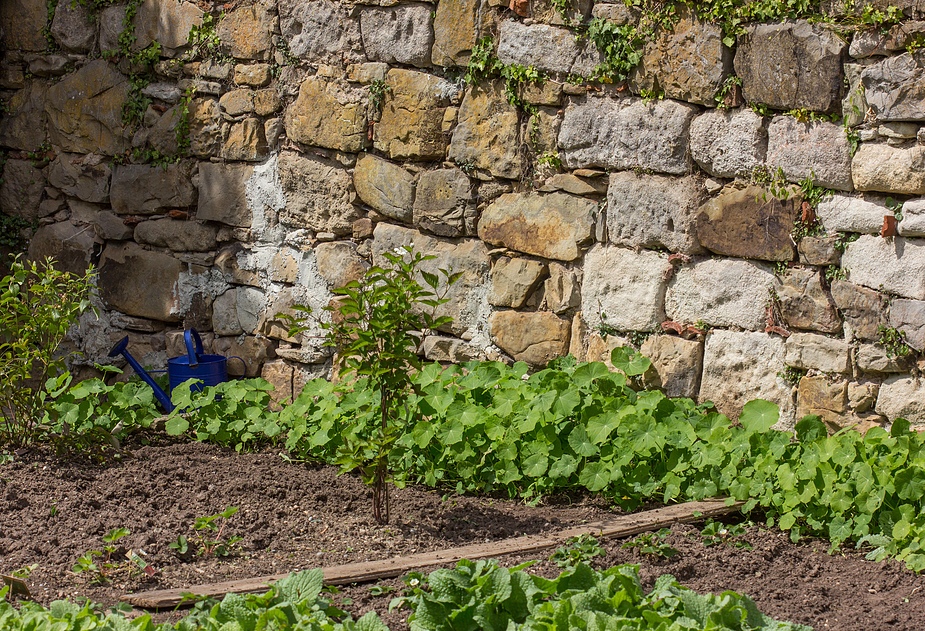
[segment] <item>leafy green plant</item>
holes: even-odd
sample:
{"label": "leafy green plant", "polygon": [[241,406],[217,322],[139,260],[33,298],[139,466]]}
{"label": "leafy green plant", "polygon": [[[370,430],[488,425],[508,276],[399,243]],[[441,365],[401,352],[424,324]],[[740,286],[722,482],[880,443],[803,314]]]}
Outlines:
{"label": "leafy green plant", "polygon": [[718,109],[728,109],[730,106],[729,102],[736,92],[741,89],[742,83],[741,78],[735,75],[728,75],[714,97],[714,101]]}
{"label": "leafy green plant", "polygon": [[839,232],[836,237],[834,244],[835,250],[842,253],[846,251],[848,245],[858,239],[860,235],[856,233]]}
{"label": "leafy green plant", "polygon": [[217,22],[217,18],[209,12],[202,15],[202,22],[198,25],[194,24],[190,29],[188,36],[188,43],[191,47],[194,55],[203,57],[207,59],[216,59],[224,62],[221,52],[222,42],[216,31]]}
{"label": "leafy green plant", "polygon": [[376,79],[369,84],[367,88],[369,93],[369,98],[370,106],[374,112],[381,113],[386,95],[391,93],[391,87],[382,79]]}
{"label": "leafy green plant", "polygon": [[747,524],[738,523],[729,525],[710,519],[709,519],[700,533],[702,544],[708,547],[716,545],[728,545],[736,548],[749,550],[753,548],[750,543],[744,539],[746,532]]}
{"label": "leafy green plant", "polygon": [[608,20],[601,18],[593,18],[588,26],[587,36],[600,52],[604,59],[595,70],[595,79],[607,82],[618,82],[626,80],[642,59],[642,51],[644,39],[635,25],[630,24],[618,25]]}
{"label": "leafy green plant", "polygon": [[23,233],[28,229],[34,230],[35,226],[34,223],[20,217],[8,215],[4,213],[0,213],[0,246],[9,248],[15,251],[23,251],[27,243]]}
{"label": "leafy green plant", "polygon": [[588,563],[595,557],[603,556],[606,552],[599,544],[598,540],[594,537],[588,534],[569,538],[562,547],[557,548],[555,552],[550,556],[550,560],[561,568],[575,567],[578,563]]}
{"label": "leafy green plant", "polygon": [[900,358],[907,357],[915,353],[914,349],[908,344],[903,333],[898,329],[891,327],[886,327],[882,325],[878,327],[878,339],[877,343],[886,351],[888,357],[895,357]]}
{"label": "leafy green plant", "polygon": [[806,370],[791,366],[787,366],[776,374],[778,377],[791,386],[797,386],[802,378],[806,375]]}
{"label": "leafy green plant", "polygon": [[663,528],[655,532],[643,533],[634,538],[627,541],[620,547],[623,549],[637,549],[641,555],[666,559],[671,558],[679,554],[679,551],[665,542],[671,531],[669,528]]}
{"label": "leafy green plant", "polygon": [[499,73],[503,65],[499,59],[494,55],[494,41],[489,35],[478,40],[473,47],[471,52],[464,76],[464,80],[467,85],[474,85]]}
{"label": "leafy green plant", "polygon": [[[225,530],[231,517],[239,511],[237,506],[229,506],[219,513],[213,515],[196,517],[193,527],[195,534],[194,542],[198,556],[207,557],[225,557],[231,555],[236,544],[243,539],[238,536],[226,536]],[[179,549],[188,543],[179,537],[174,543],[178,544],[176,549],[171,543],[170,547],[181,554],[185,554]]]}
{"label": "leafy green plant", "polygon": [[79,557],[72,569],[74,573],[87,575],[91,583],[102,584],[108,584],[116,572],[121,569],[131,569],[131,563],[120,553],[116,544],[120,540],[131,533],[127,528],[116,528],[109,531],[103,538],[103,545],[102,550],[89,550]]}
{"label": "leafy green plant", "polygon": [[827,266],[824,272],[824,277],[827,283],[831,283],[836,280],[843,280],[847,279],[847,270],[837,265],[832,264]]}

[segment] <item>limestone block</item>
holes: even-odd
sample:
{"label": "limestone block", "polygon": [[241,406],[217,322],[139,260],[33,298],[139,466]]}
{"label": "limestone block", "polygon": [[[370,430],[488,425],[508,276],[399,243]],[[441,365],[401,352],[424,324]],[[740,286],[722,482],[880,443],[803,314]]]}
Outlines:
{"label": "limestone block", "polygon": [[925,301],[919,300],[908,300],[898,299],[893,301],[890,306],[890,326],[898,329],[903,333],[908,345],[920,352],[925,350]]}
{"label": "limestone block", "polygon": [[822,200],[817,206],[816,213],[818,218],[827,232],[845,232],[869,234],[879,234],[885,215],[893,216],[893,211],[887,206],[885,197],[873,195],[857,196],[835,194]]}
{"label": "limestone block", "polygon": [[797,245],[800,263],[817,266],[839,265],[841,258],[841,253],[835,246],[838,236],[833,234],[821,236],[807,236],[802,238]]}
{"label": "limestone block", "polygon": [[342,287],[353,281],[361,279],[370,265],[358,254],[356,244],[348,241],[334,241],[336,242],[319,243],[315,248],[316,261],[319,273],[332,289]]}
{"label": "limestone block", "polygon": [[735,110],[725,109],[710,110],[694,118],[690,127],[690,148],[693,159],[703,170],[715,177],[729,178],[749,176],[757,166],[764,163],[768,145],[767,131],[764,125],[764,118],[746,107]]}
{"label": "limestone block", "polygon": [[196,190],[192,182],[193,163],[188,162],[170,164],[167,168],[151,165],[117,165],[113,172],[110,193],[110,200],[114,211],[119,214],[135,214],[146,215],[166,212],[171,209],[192,207],[196,202]]}
{"label": "limestone block", "polygon": [[129,133],[122,120],[122,110],[129,93],[129,81],[110,64],[102,59],[90,62],[48,88],[45,109],[51,143],[65,151],[79,153],[99,153],[110,156],[123,153],[129,146]]}
{"label": "limestone block", "polygon": [[621,247],[596,245],[585,255],[584,278],[581,290],[581,310],[589,329],[596,329],[602,324],[623,331],[654,331],[665,318],[665,301],[666,277],[671,267],[666,255],[644,250],[639,252]]}
{"label": "limestone block", "polygon": [[699,20],[691,10],[681,7],[671,29],[658,29],[655,37],[646,43],[640,64],[633,76],[634,82],[639,88],[651,90],[656,88],[664,92],[665,97],[712,107],[715,103],[714,97],[731,71],[733,58],[732,51],[722,43],[723,33],[720,25]]}
{"label": "limestone block", "polygon": [[847,86],[847,92],[842,102],[842,108],[843,124],[847,127],[855,127],[863,123],[868,108],[863,87],[861,83],[861,74],[865,66],[860,64],[844,63]]}
{"label": "limestone block", "polygon": [[702,322],[715,327],[736,327],[748,330],[765,329],[765,306],[775,282],[774,274],[768,265],[743,260],[725,259],[707,259],[679,269],[669,285],[665,301],[665,310],[669,320],[686,323]]}
{"label": "limestone block", "polygon": [[[298,99],[286,109],[284,117],[288,138],[296,142],[349,152],[359,152],[366,144],[366,105],[362,101],[363,96],[360,91],[347,89],[337,83],[311,76],[300,84]],[[324,3],[324,0],[315,0],[312,4]]]}
{"label": "limestone block", "polygon": [[856,241],[848,245],[842,259],[842,264],[849,272],[849,280],[854,283],[892,293],[898,296],[920,300],[925,300],[925,240],[899,238],[885,239],[870,235],[863,235]]}
{"label": "limestone block", "polygon": [[506,20],[500,24],[497,56],[506,65],[516,64],[524,66],[533,66],[542,71],[550,73],[559,73],[568,74],[579,52],[579,45],[571,30],[542,24],[528,25],[516,20]]}
{"label": "limestone block", "polygon": [[268,360],[275,357],[274,342],[264,337],[243,336],[235,337],[217,337],[213,343],[214,353],[230,357],[239,357],[243,359],[244,366],[240,361],[232,360],[227,363],[228,374],[232,377],[255,377],[261,374],[262,365]]}
{"label": "limestone block", "polygon": [[523,306],[529,296],[538,285],[546,270],[544,265],[537,261],[521,258],[500,257],[493,265],[491,271],[491,289],[488,300],[492,306],[519,308]]}
{"label": "limestone block", "polygon": [[62,54],[44,54],[30,53],[23,56],[28,65],[28,72],[33,75],[39,77],[59,77],[67,73],[70,60],[68,57]]}
{"label": "limestone block", "polygon": [[745,34],[739,37],[734,62],[735,74],[741,78],[744,97],[749,103],[764,103],[778,110],[805,108],[816,111],[827,112],[836,108],[840,103],[843,79],[842,61],[848,45],[834,32],[801,20],[794,22],[748,26]]}
{"label": "limestone block", "polygon": [[255,118],[247,118],[242,121],[231,125],[219,155],[226,160],[245,161],[255,162],[265,159],[268,155],[269,149],[264,126],[262,120]]}
{"label": "limestone block", "polygon": [[476,42],[479,21],[478,14],[482,3],[478,0],[443,0],[437,4],[433,27],[434,31],[434,43],[431,57],[435,65],[447,67],[454,66],[465,66],[468,61],[470,52]]}
{"label": "limestone block", "polygon": [[841,323],[834,302],[822,286],[820,275],[817,270],[792,268],[780,277],[777,292],[781,316],[785,324],[789,327],[832,333],[841,331]]}
{"label": "limestone block", "polygon": [[625,171],[610,174],[607,192],[607,228],[610,242],[631,247],[642,247],[652,249],[661,249],[688,254],[696,254],[703,251],[695,234],[694,220],[700,206],[707,198],[702,181],[695,177],[676,178]]}
{"label": "limestone block", "polygon": [[905,237],[921,237],[925,236],[925,198],[919,198],[906,201],[902,206],[902,211],[903,219],[898,225],[899,234]]}
{"label": "limestone block", "polygon": [[198,206],[196,215],[198,219],[219,222],[227,225],[241,227],[250,227],[252,222],[252,211],[246,198],[246,184],[253,175],[254,170],[252,165],[202,162],[199,165],[198,196]]}
{"label": "limestone block", "polygon": [[651,360],[652,368],[643,377],[646,387],[660,389],[669,397],[697,398],[703,366],[704,345],[701,341],[685,339],[669,335],[652,335],[645,340],[640,349],[641,354]]}
{"label": "limestone block", "polygon": [[570,323],[549,312],[536,312],[524,313],[513,311],[500,311],[492,314],[490,320],[492,341],[518,361],[523,361],[533,366],[544,366],[554,359],[566,355],[568,350],[570,330]]}
{"label": "limestone block", "polygon": [[641,10],[636,7],[627,6],[621,2],[609,3],[601,2],[599,3],[595,2],[592,11],[592,16],[608,20],[618,25],[630,24],[631,23],[635,24],[641,18]]}
{"label": "limestone block", "polygon": [[411,221],[414,198],[414,176],[399,166],[371,154],[363,154],[358,158],[353,176],[353,184],[360,199],[378,212],[388,217],[405,222]]}
{"label": "limestone block", "polygon": [[213,303],[212,324],[212,329],[216,335],[238,335],[244,332],[237,316],[237,288],[231,288],[216,297]]}
{"label": "limestone block", "polygon": [[352,61],[360,61],[362,48],[359,20],[352,16],[351,5],[330,0],[279,0],[279,19],[282,36],[292,54],[302,59],[312,62],[323,61],[332,62]]}
{"label": "limestone block", "polygon": [[497,81],[472,87],[467,90],[458,114],[458,119],[447,156],[458,164],[469,164],[477,168],[486,170],[496,176],[515,180],[521,176],[523,161],[519,147],[519,116],[517,108],[509,104],[504,94],[502,83]]}
{"label": "limestone block", "polygon": [[154,42],[159,42],[163,48],[179,48],[188,44],[190,30],[195,26],[201,26],[203,13],[193,2],[174,0],[144,0],[138,7],[133,23],[135,28],[134,32],[136,39],[132,46],[133,50],[142,50]]}
{"label": "limestone block", "polygon": [[282,106],[282,102],[279,95],[276,90],[273,89],[257,90],[253,95],[254,105],[254,112],[259,116],[269,116],[278,112]]}
{"label": "limestone block", "polygon": [[95,240],[92,232],[87,230],[85,226],[80,226],[71,221],[66,221],[39,227],[31,238],[28,251],[29,258],[36,261],[41,261],[48,257],[54,258],[56,262],[55,267],[60,270],[80,275],[85,274],[90,264],[94,251]]}
{"label": "limestone block", "polygon": [[268,270],[268,274],[271,281],[289,284],[293,284],[297,281],[299,264],[301,256],[298,251],[291,248],[281,248],[274,254]]}
{"label": "limestone block", "polygon": [[220,150],[222,139],[222,114],[217,99],[207,98],[195,98],[189,103],[190,155],[207,159],[217,154]]}
{"label": "limestone block", "polygon": [[100,262],[98,284],[100,296],[106,305],[123,313],[168,322],[178,322],[179,303],[178,282],[183,266],[179,260],[163,253],[144,250],[134,243],[125,242],[117,244],[108,244],[104,250]]}
{"label": "limestone block", "polygon": [[704,367],[699,396],[700,401],[712,401],[721,412],[732,418],[738,418],[745,403],[756,398],[772,401],[780,407],[780,420],[777,429],[792,428],[794,419],[794,407],[790,387],[776,375],[783,370],[785,352],[783,339],[762,333],[715,330],[707,336],[704,357]]}
{"label": "limestone block", "polygon": [[414,225],[441,236],[460,236],[472,232],[466,228],[475,210],[472,200],[472,183],[462,170],[454,168],[423,172],[419,177],[416,190],[413,209]]}
{"label": "limestone block", "polygon": [[925,195],[925,146],[896,147],[886,144],[862,143],[852,162],[852,176],[856,189],[862,191],[879,191],[887,193],[917,195]]}
{"label": "limestone block", "polygon": [[423,67],[429,66],[431,62],[431,52],[434,42],[434,36],[432,26],[432,5],[424,3],[411,3],[388,7],[372,7],[362,8],[360,12],[360,28],[367,59],[389,63],[397,63]]}
{"label": "limestone block", "polygon": [[907,357],[903,358],[888,354],[884,348],[875,344],[860,344],[856,357],[856,362],[859,370],[866,373],[908,373],[912,362]]}
{"label": "limestone block", "polygon": [[814,121],[804,123],[791,116],[776,116],[768,126],[768,141],[767,162],[772,168],[781,167],[788,181],[795,182],[811,177],[815,183],[826,188],[848,191],[853,190],[851,165],[852,159],[850,144],[843,127],[830,122]]}
{"label": "limestone block", "polygon": [[180,252],[203,252],[215,249],[217,244],[216,237],[216,228],[192,221],[179,221],[167,218],[140,222],[136,227],[134,235],[135,241],[142,244],[169,249]]}
{"label": "limestone block", "polygon": [[918,121],[925,122],[925,57],[919,52],[888,57],[880,62],[865,68],[861,74],[861,82],[864,88],[865,98],[877,121]]}
{"label": "limestone block", "polygon": [[458,96],[458,87],[441,78],[421,72],[399,69],[393,69],[388,72],[386,81],[391,91],[384,104],[381,119],[374,129],[374,147],[396,159],[443,159],[448,142],[443,130],[443,122],[446,109]]}
{"label": "limestone block", "polygon": [[5,0],[0,5],[0,30],[4,35],[3,40],[4,48],[8,50],[39,51],[44,51],[48,45],[42,32],[47,23],[47,4],[30,0]]}
{"label": "limestone block", "polygon": [[539,189],[539,192],[548,192],[561,191],[582,196],[593,196],[607,193],[608,189],[608,184],[607,180],[601,177],[580,177],[570,173],[558,173],[547,179]]}
{"label": "limestone block", "polygon": [[28,221],[36,221],[41,215],[40,206],[46,181],[42,170],[34,166],[30,160],[9,159],[4,163],[2,173],[3,177],[0,183],[0,211],[8,216],[19,217]]}
{"label": "limestone block", "polygon": [[340,164],[318,157],[288,152],[284,152],[280,155],[278,164],[280,181],[285,198],[285,207],[280,213],[280,221],[290,226],[343,235],[352,233],[352,224],[361,214],[352,202],[355,196],[352,186],[352,179],[347,171]]}
{"label": "limestone block", "polygon": [[272,35],[276,27],[276,21],[275,16],[264,3],[255,4],[237,8],[224,14],[217,26],[216,33],[224,46],[232,57],[237,59],[268,60],[272,59]]}
{"label": "limestone block", "polygon": [[271,398],[276,405],[273,409],[279,409],[279,407],[292,401],[293,397],[293,378],[294,370],[292,366],[283,360],[272,360],[264,363],[261,369],[260,377],[271,384],[275,388],[269,393]]}
{"label": "limestone block", "polygon": [[47,97],[48,84],[44,81],[32,80],[27,82],[24,88],[17,91],[7,100],[6,113],[0,119],[0,145],[14,149],[26,151],[39,151],[45,141],[46,117],[44,108]]}
{"label": "limestone block", "polygon": [[424,338],[422,345],[422,350],[425,358],[429,361],[433,361],[453,363],[461,363],[474,360],[483,360],[487,356],[484,352],[472,345],[452,337],[429,335]]}
{"label": "limestone block", "polygon": [[696,235],[701,245],[711,251],[722,255],[773,261],[788,261],[794,258],[794,248],[791,233],[799,211],[799,198],[794,197],[784,200],[777,199],[760,186],[750,185],[743,189],[728,187],[723,190],[720,195],[709,200],[700,209],[695,221]]}
{"label": "limestone block", "polygon": [[478,226],[479,237],[489,243],[545,258],[567,261],[574,260],[580,256],[580,246],[591,240],[597,207],[594,201],[561,193],[546,194],[528,193],[505,193],[483,211]]}
{"label": "limestone block", "polygon": [[831,295],[837,307],[844,317],[845,322],[853,337],[864,340],[874,340],[878,338],[878,327],[887,325],[886,316],[887,303],[884,296],[877,292],[842,280],[834,280],[831,287]]}
{"label": "limestone block", "polygon": [[436,256],[434,260],[427,261],[421,265],[421,270],[436,274],[440,268],[463,273],[459,281],[449,287],[446,296],[450,301],[435,310],[437,317],[445,315],[452,317],[454,321],[446,327],[447,331],[465,338],[475,334],[477,330],[485,325],[483,314],[488,311],[489,273],[490,263],[487,246],[477,239],[449,240],[435,238],[415,230],[380,223],[375,226],[373,245],[373,264],[383,264],[382,253],[406,245],[413,245],[415,250]]}
{"label": "limestone block", "polygon": [[584,103],[572,103],[566,108],[558,139],[563,165],[571,169],[595,166],[623,170],[637,167],[663,173],[679,175],[687,173],[690,166],[688,154],[688,133],[691,121],[697,113],[696,106],[669,100],[647,102],[632,97],[614,98],[588,98]]}
{"label": "limestone block", "polygon": [[558,263],[550,262],[548,266],[549,276],[544,283],[543,292],[546,308],[555,313],[560,314],[568,310],[579,307],[581,302],[580,285],[576,272]]}
{"label": "limestone block", "polygon": [[257,88],[265,86],[271,82],[271,65],[263,63],[257,63],[255,64],[236,64],[234,71],[234,82],[239,85]]}
{"label": "limestone block", "polygon": [[846,373],[849,369],[849,348],[847,343],[843,340],[810,333],[794,333],[786,340],[785,347],[786,355],[785,360],[787,365],[801,369],[830,373]]}
{"label": "limestone block", "polygon": [[77,53],[85,53],[91,51],[96,35],[96,25],[88,7],[82,5],[65,2],[59,2],[55,10],[50,29],[51,34],[59,46],[66,51]]}
{"label": "limestone block", "polygon": [[220,97],[219,104],[223,112],[231,116],[238,116],[254,112],[254,91],[247,89],[239,89],[227,92]]}
{"label": "limestone block", "polygon": [[808,415],[817,415],[825,422],[831,426],[838,427],[845,425],[843,418],[848,409],[848,381],[831,382],[827,376],[808,376],[801,379],[798,387],[796,419],[800,419]]}
{"label": "limestone block", "polygon": [[254,262],[251,252],[238,242],[232,242],[231,244],[221,249],[214,258],[214,270],[221,274],[225,282],[253,286],[264,286],[266,269],[258,269]]}
{"label": "limestone block", "polygon": [[91,222],[95,233],[98,239],[105,241],[111,240],[118,241],[132,239],[134,232],[133,227],[125,224],[122,218],[110,212],[98,212]]}
{"label": "limestone block", "polygon": [[925,429],[925,381],[912,377],[893,376],[886,379],[880,388],[877,400],[876,411],[892,420],[899,418],[904,418],[910,422],[915,430]]}

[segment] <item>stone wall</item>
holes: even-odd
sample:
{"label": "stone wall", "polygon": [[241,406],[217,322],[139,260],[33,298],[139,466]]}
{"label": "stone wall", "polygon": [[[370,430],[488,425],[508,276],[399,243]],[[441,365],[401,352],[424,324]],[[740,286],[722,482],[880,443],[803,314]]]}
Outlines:
{"label": "stone wall", "polygon": [[[85,318],[75,341],[97,362],[127,332],[135,355],[154,366],[179,353],[179,331],[199,328],[213,352],[244,357],[247,375],[264,375],[286,397],[307,379],[329,371],[329,353],[314,330],[293,339],[274,315],[299,302],[322,308],[335,288],[358,276],[385,251],[406,244],[437,256],[434,265],[465,272],[445,308],[455,322],[422,344],[426,357],[444,362],[490,357],[541,365],[567,353],[589,360],[605,359],[614,345],[633,343],[655,362],[645,382],[672,395],[709,400],[732,417],[755,396],[780,403],[785,425],[810,412],[834,425],[881,424],[902,415],[925,428],[925,390],[916,361],[925,346],[925,53],[905,51],[925,33],[918,0],[897,1],[910,19],[900,25],[845,34],[805,21],[750,26],[729,49],[719,27],[687,15],[647,43],[641,63],[626,84],[589,82],[601,54],[564,24],[593,16],[619,21],[639,19],[622,4],[571,2],[569,21],[541,1],[500,6],[500,0],[379,1],[243,0],[226,3],[156,0],[106,6],[99,12],[62,0],[52,12],[35,0],[6,0],[0,7],[5,52],[0,70],[0,144],[4,152],[0,211],[35,222],[30,255],[55,255],[66,269],[98,265],[101,316]],[[475,43],[489,35],[501,63],[536,67],[547,79],[520,86],[510,100],[500,79],[468,87],[460,80]],[[898,359],[879,343],[884,328],[901,332],[916,354]],[[795,184],[807,178],[832,192],[813,208],[800,191],[755,173]],[[146,48],[156,54],[148,80],[131,54]],[[843,113],[851,133],[829,116]],[[741,91],[726,81],[733,73],[741,79]],[[138,116],[126,125],[126,107]]]}

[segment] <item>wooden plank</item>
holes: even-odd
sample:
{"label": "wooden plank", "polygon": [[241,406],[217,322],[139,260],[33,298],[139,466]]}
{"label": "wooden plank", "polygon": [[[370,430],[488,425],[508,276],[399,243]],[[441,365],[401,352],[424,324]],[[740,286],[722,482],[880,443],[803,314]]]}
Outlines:
{"label": "wooden plank", "polygon": [[[665,527],[675,523],[690,523],[730,513],[739,508],[743,502],[727,504],[725,500],[708,500],[665,507],[633,514],[617,516],[613,519],[585,524],[545,535],[528,535],[490,543],[478,544],[376,561],[354,563],[324,568],[325,584],[339,585],[372,581],[399,576],[409,571],[427,567],[452,565],[462,559],[477,559],[535,552],[552,549],[563,544],[568,538],[588,534],[601,538],[627,537]],[[288,573],[197,586],[186,589],[165,589],[125,595],[121,599],[136,607],[152,609],[172,608],[181,603],[186,595],[220,598],[228,593],[252,593],[265,591],[270,584],[285,577]]]}

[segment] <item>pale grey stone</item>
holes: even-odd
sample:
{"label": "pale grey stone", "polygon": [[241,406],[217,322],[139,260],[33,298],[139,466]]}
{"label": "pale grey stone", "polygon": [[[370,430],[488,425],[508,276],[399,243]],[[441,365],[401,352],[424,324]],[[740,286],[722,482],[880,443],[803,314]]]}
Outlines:
{"label": "pale grey stone", "polygon": [[92,230],[88,230],[86,226],[78,225],[72,220],[46,225],[38,228],[30,240],[28,251],[29,258],[35,261],[42,261],[49,257],[54,258],[56,269],[78,275],[84,275],[87,271],[94,253],[95,238]]}
{"label": "pale grey stone", "polygon": [[544,283],[544,299],[546,307],[555,313],[560,314],[566,311],[580,306],[581,299],[580,286],[576,271],[551,261],[548,265],[549,277]]}
{"label": "pale grey stone", "polygon": [[511,307],[517,309],[523,306],[531,292],[537,287],[545,271],[545,266],[537,261],[521,258],[501,257],[493,263],[491,273],[491,289],[488,300],[490,305],[504,307]]}
{"label": "pale grey stone", "polygon": [[216,335],[238,335],[244,332],[237,316],[237,288],[231,288],[220,295],[216,297],[213,303],[212,322],[212,329]]}
{"label": "pale grey stone", "polygon": [[729,178],[749,176],[757,166],[764,163],[768,147],[768,136],[764,124],[765,119],[746,107],[735,110],[721,109],[710,110],[698,116],[690,124],[690,148],[693,159],[704,171],[716,177]]}
{"label": "pale grey stone", "polygon": [[371,7],[360,9],[360,28],[366,55],[370,60],[411,65],[418,67],[430,66],[432,48],[434,41],[432,22],[433,5],[422,3],[409,3],[391,7]]}
{"label": "pale grey stone", "polygon": [[907,358],[901,358],[887,354],[886,350],[880,346],[875,344],[861,344],[858,349],[856,360],[858,368],[863,372],[880,373],[905,373],[909,371],[910,363]]}
{"label": "pale grey stone", "polygon": [[466,216],[475,212],[472,202],[472,183],[461,169],[439,169],[422,173],[419,177],[416,189],[413,210],[414,224],[432,233],[443,236],[460,236],[467,233]]}
{"label": "pale grey stone", "polygon": [[401,167],[371,154],[362,154],[358,159],[354,170],[353,181],[357,194],[362,201],[387,217],[406,222],[411,221],[414,198],[414,177],[407,171]]}
{"label": "pale grey stone", "polygon": [[171,104],[177,103],[184,94],[176,84],[163,82],[153,82],[144,87],[141,91],[144,96],[164,101]]}
{"label": "pale grey stone", "polygon": [[925,350],[925,301],[897,299],[890,304],[890,326],[902,332],[908,345],[920,352]]}
{"label": "pale grey stone", "polygon": [[902,212],[903,218],[898,224],[898,230],[899,234],[905,237],[921,237],[925,236],[925,198],[916,198],[918,199],[907,200],[902,206]]}
{"label": "pale grey stone", "polygon": [[852,176],[856,189],[862,191],[880,191],[886,193],[918,195],[925,195],[925,146],[915,145],[908,147],[894,147],[886,144],[862,143],[852,162]]}
{"label": "pale grey stone", "polygon": [[849,244],[842,258],[842,266],[849,271],[849,281],[874,289],[879,289],[902,297],[925,301],[925,240],[908,239],[900,237],[885,239],[870,235],[863,235],[856,241]]}
{"label": "pale grey stone", "polygon": [[429,335],[424,338],[421,349],[425,358],[429,361],[452,363],[461,363],[474,360],[483,360],[487,357],[483,351],[472,345],[452,337]]}
{"label": "pale grey stone", "polygon": [[862,197],[839,194],[835,194],[822,200],[818,205],[816,211],[818,218],[827,232],[846,232],[868,234],[879,234],[885,215],[894,215],[893,211],[888,207],[884,197],[867,195]]}
{"label": "pale grey stone", "polygon": [[880,136],[890,138],[905,140],[916,139],[920,128],[919,124],[911,122],[887,122],[877,126],[877,132]]}
{"label": "pale grey stone", "polygon": [[91,154],[87,155],[61,153],[51,164],[49,170],[49,184],[57,188],[67,195],[72,196],[87,202],[96,203],[104,202],[108,199],[111,174],[111,168],[108,162],[101,156]]}
{"label": "pale grey stone", "polygon": [[355,61],[360,61],[361,39],[359,20],[351,16],[350,8],[346,4],[327,0],[279,0],[279,18],[282,35],[293,55],[309,61],[325,61],[338,60],[343,54]]}
{"label": "pale grey stone", "polygon": [[925,429],[925,382],[921,378],[893,376],[886,379],[879,389],[876,407],[876,411],[892,420],[899,418],[904,418],[909,421],[914,429],[919,430]]}
{"label": "pale grey stone", "polygon": [[781,316],[786,326],[801,329],[814,330],[829,333],[838,333],[841,329],[841,323],[834,302],[822,286],[819,270],[792,268],[780,275],[779,285],[776,289]]}
{"label": "pale grey stone", "polygon": [[618,246],[596,245],[585,255],[584,276],[581,291],[581,312],[589,329],[594,330],[604,325],[623,331],[655,331],[665,319],[665,300],[666,278],[671,266],[666,255],[644,250],[639,252]]}
{"label": "pale grey stone", "polygon": [[196,191],[192,182],[192,164],[187,161],[170,165],[166,168],[150,165],[118,165],[113,172],[110,194],[110,200],[114,211],[119,214],[137,214],[144,215],[162,213],[172,209],[193,207],[196,200]]}
{"label": "pale grey stone", "polygon": [[109,240],[118,241],[132,239],[134,232],[133,227],[125,224],[122,218],[110,212],[98,212],[91,222],[94,228],[94,232],[98,238],[105,241]]}
{"label": "pale grey stone", "polygon": [[331,232],[337,235],[352,234],[352,222],[360,217],[360,211],[352,204],[355,195],[350,174],[340,164],[319,157],[284,151],[279,158],[279,178],[285,198],[285,207],[280,213],[280,222],[298,228],[305,228],[319,232]]}
{"label": "pale grey stone", "polygon": [[920,54],[905,53],[901,55],[888,57],[882,61],[866,68],[861,75],[861,81],[865,89],[865,99],[878,121],[925,121],[925,58]]}
{"label": "pale grey stone", "polygon": [[844,68],[847,84],[847,92],[842,102],[843,124],[847,127],[855,127],[864,122],[864,118],[868,108],[865,97],[864,89],[861,83],[861,74],[865,67],[863,64],[845,63]]}
{"label": "pale grey stone", "polygon": [[828,122],[814,121],[804,123],[791,116],[778,116],[773,119],[768,128],[767,164],[773,168],[781,167],[789,181],[798,182],[809,177],[817,184],[826,188],[848,191],[853,190],[851,170],[852,156],[849,142],[843,126]]}
{"label": "pale grey stone", "polygon": [[830,373],[847,373],[849,369],[849,346],[844,340],[808,333],[794,333],[786,340],[785,347],[786,354],[785,359],[787,365],[801,369]]}
{"label": "pale grey stone", "polygon": [[533,66],[545,72],[566,74],[570,72],[579,52],[579,46],[572,31],[543,24],[528,25],[515,20],[505,20],[499,28],[498,57],[505,65],[517,64],[524,66]]}
{"label": "pale grey stone", "polygon": [[158,42],[162,47],[170,49],[179,48],[188,44],[191,28],[202,24],[203,11],[193,3],[174,0],[145,0],[138,6],[133,23],[135,39],[131,49],[138,51],[145,48],[154,42]]}
{"label": "pale grey stone", "polygon": [[96,34],[96,25],[88,7],[83,5],[69,2],[58,2],[51,25],[50,31],[56,42],[65,50],[77,53],[85,53],[91,51]]}
{"label": "pale grey stone", "polygon": [[216,235],[216,228],[192,221],[180,221],[167,218],[155,220],[143,221],[136,226],[134,235],[135,241],[139,243],[181,252],[205,252],[213,249],[217,246]]}
{"label": "pale grey stone", "polygon": [[736,327],[748,330],[757,330],[765,328],[765,307],[775,282],[775,277],[770,266],[745,260],[725,259],[707,259],[679,269],[669,285],[665,302],[665,309],[669,320],[685,323],[694,323],[701,321],[713,327]]}
{"label": "pale grey stone", "polygon": [[879,327],[887,324],[886,315],[887,303],[885,297],[876,291],[842,280],[833,280],[831,287],[831,294],[835,303],[845,320],[846,330],[852,339],[875,340],[879,337]]}
{"label": "pale grey stone", "polygon": [[240,227],[250,227],[252,223],[252,211],[246,197],[246,184],[255,171],[253,165],[201,162],[199,165],[198,198],[197,219],[215,221],[228,225]]}

